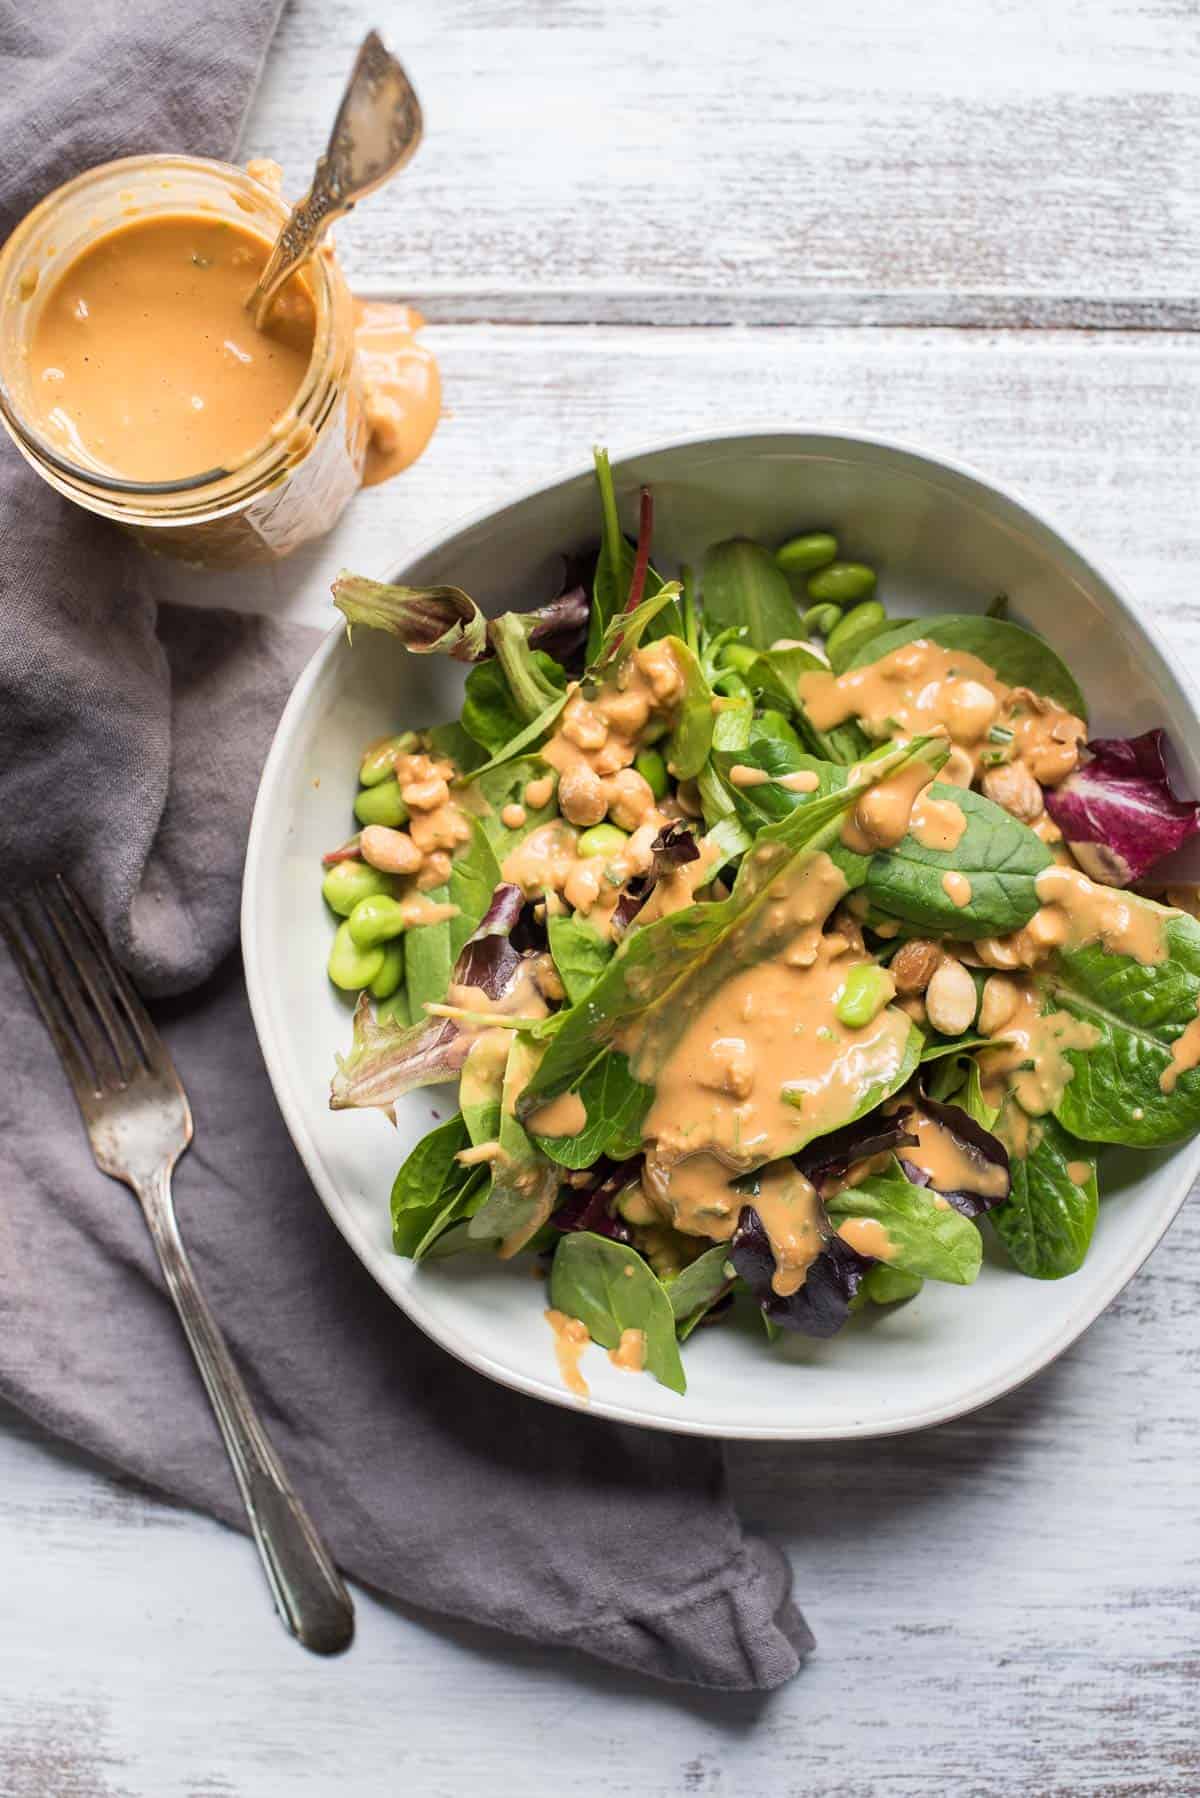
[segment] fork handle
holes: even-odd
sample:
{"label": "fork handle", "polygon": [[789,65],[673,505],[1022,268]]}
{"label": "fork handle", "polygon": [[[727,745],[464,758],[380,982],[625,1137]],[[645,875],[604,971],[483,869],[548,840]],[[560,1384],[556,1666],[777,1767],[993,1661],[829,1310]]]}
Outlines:
{"label": "fork handle", "polygon": [[303,1645],[317,1653],[335,1654],[348,1646],[354,1632],[354,1607],[330,1555],[294,1489],[259,1418],[218,1325],[199,1288],[180,1235],[171,1192],[171,1169],[168,1165],[137,1189],[168,1287],[208,1393],[237,1480],[252,1531],[281,1620]]}

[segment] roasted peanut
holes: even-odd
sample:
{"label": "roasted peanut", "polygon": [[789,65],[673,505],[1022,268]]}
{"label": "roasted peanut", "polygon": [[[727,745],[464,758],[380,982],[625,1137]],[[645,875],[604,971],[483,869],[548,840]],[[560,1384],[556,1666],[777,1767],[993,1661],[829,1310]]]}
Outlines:
{"label": "roasted peanut", "polygon": [[581,762],[565,769],[560,775],[558,787],[558,803],[563,816],[571,823],[581,827],[588,827],[600,822],[606,816],[607,804],[601,778],[586,764]]}
{"label": "roasted peanut", "polygon": [[1044,812],[1044,801],[1041,787],[1022,763],[1016,762],[990,769],[982,776],[981,785],[983,795],[1022,822],[1031,823]]}
{"label": "roasted peanut", "polygon": [[399,830],[379,825],[369,825],[361,832],[360,851],[364,860],[371,866],[382,872],[400,874],[413,874],[422,867],[423,854],[408,834]]}
{"label": "roasted peanut", "polygon": [[925,1006],[930,1025],[944,1036],[957,1036],[963,1034],[975,1020],[977,1003],[975,983],[967,969],[956,959],[945,956],[933,975],[925,991]]}
{"label": "roasted peanut", "polygon": [[1014,1015],[1021,991],[1015,982],[1001,975],[995,974],[988,977],[984,985],[978,1016],[978,1026],[981,1033],[989,1037],[998,1034]]}

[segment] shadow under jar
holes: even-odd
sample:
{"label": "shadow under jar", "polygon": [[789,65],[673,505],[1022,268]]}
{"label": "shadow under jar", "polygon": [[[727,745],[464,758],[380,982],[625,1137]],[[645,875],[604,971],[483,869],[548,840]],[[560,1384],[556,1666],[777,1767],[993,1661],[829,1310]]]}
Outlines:
{"label": "shadow under jar", "polygon": [[[18,225],[0,253],[0,417],[25,458],[60,494],[120,525],[150,548],[208,567],[229,568],[278,559],[329,530],[361,484],[368,441],[355,340],[355,305],[332,253],[320,253],[290,282],[264,335],[230,298],[244,271],[247,296],[288,210],[275,193],[233,165],[188,157],[147,155],[101,165],[51,193]],[[181,378],[180,333],[205,372],[192,395]],[[104,415],[97,433],[80,427],[67,394]],[[71,341],[73,320],[93,337],[102,365]],[[205,319],[204,281],[212,274],[212,328]],[[103,313],[110,296],[121,328]],[[157,450],[155,432],[165,417],[167,429]]]}

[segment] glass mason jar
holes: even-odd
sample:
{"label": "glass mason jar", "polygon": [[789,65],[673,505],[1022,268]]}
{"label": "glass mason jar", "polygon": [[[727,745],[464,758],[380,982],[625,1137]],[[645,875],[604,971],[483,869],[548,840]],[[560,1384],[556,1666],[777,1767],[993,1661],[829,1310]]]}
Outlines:
{"label": "glass mason jar", "polygon": [[229,568],[281,558],[331,527],[361,483],[368,434],[355,350],[355,305],[331,250],[319,253],[303,272],[314,302],[315,334],[308,371],[287,410],[256,448],[235,465],[161,483],[125,480],[71,460],[39,430],[30,396],[30,349],[40,301],[62,270],[96,241],[128,222],[163,215],[223,216],[271,242],[288,212],[279,196],[238,167],[201,158],[159,155],[126,158],[94,168],[51,193],[17,226],[0,253],[0,418],[28,462],[65,497],[116,522],[150,548],[202,565]]}

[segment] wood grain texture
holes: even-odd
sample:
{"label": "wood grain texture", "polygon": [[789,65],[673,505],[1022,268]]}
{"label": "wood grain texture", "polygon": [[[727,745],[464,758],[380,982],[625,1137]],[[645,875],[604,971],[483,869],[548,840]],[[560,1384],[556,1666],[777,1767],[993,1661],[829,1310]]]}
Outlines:
{"label": "wood grain texture", "polygon": [[470,320],[1043,324],[1194,325],[1200,206],[1194,154],[1200,123],[1200,44],[1191,0],[1000,0],[927,0],[915,9],[869,0],[820,7],[779,0],[738,7],[701,0],[418,0],[392,12],[352,0],[289,5],[245,139],[252,152],[283,156],[293,190],[307,177],[357,39],[369,22],[385,27],[423,97],[427,140],[413,167],[339,233],[350,274],[374,290],[406,290],[435,316]]}

